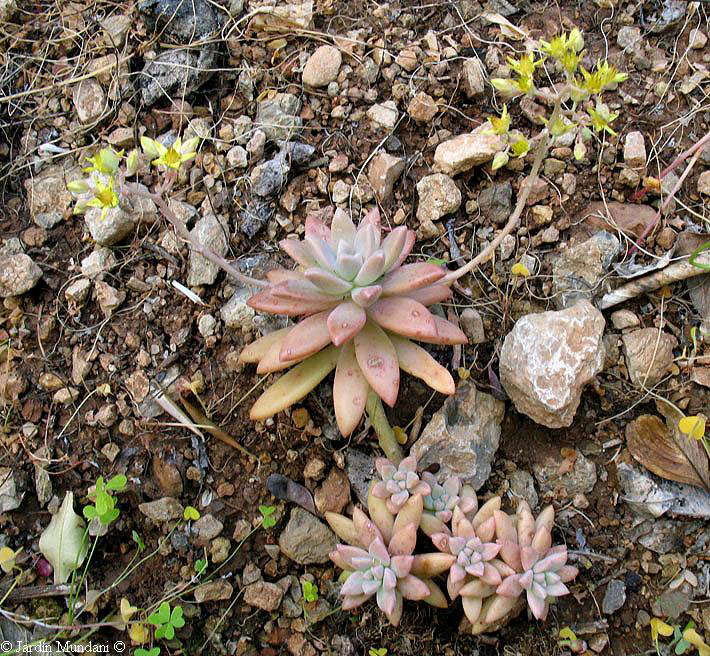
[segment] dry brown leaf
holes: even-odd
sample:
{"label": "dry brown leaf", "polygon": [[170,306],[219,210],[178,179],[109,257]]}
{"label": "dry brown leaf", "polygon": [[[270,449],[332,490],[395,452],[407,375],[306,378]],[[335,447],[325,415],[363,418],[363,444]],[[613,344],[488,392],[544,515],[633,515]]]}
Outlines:
{"label": "dry brown leaf", "polygon": [[710,388],[710,367],[695,367],[692,372],[690,379],[694,382],[705,387]]}
{"label": "dry brown leaf", "polygon": [[627,447],[632,456],[643,466],[662,478],[703,488],[710,492],[710,468],[707,455],[700,443],[681,434],[677,427],[677,421],[673,422],[674,416],[669,413],[667,426],[659,417],[652,415],[643,415],[628,424],[626,430]]}

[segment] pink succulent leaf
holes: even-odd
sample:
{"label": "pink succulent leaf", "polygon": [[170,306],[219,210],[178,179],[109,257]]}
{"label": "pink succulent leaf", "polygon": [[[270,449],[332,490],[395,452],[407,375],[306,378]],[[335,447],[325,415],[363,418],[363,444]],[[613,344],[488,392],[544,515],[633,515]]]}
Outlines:
{"label": "pink succulent leaf", "polygon": [[387,568],[384,572],[382,576],[382,585],[386,590],[393,589],[397,586],[397,576],[391,568]]}
{"label": "pink succulent leaf", "polygon": [[367,225],[371,225],[379,232],[381,229],[381,217],[380,212],[378,207],[375,207],[367,211],[361,220],[359,228]]}
{"label": "pink succulent leaf", "polygon": [[404,226],[399,226],[390,232],[390,233],[383,241],[381,247],[385,254],[385,260],[384,271],[389,271],[398,261],[407,240],[407,228]]}
{"label": "pink succulent leaf", "polygon": [[426,306],[445,301],[451,297],[452,293],[451,289],[447,286],[442,284],[434,284],[420,289],[414,290],[405,294],[408,297],[421,303]]}
{"label": "pink succulent leaf", "polygon": [[572,581],[578,575],[579,571],[575,566],[566,565],[559,569],[557,573],[561,581],[565,583]]}
{"label": "pink succulent leaf", "polygon": [[468,340],[462,330],[450,322],[435,315],[431,315],[434,321],[436,330],[431,336],[423,336],[416,338],[420,341],[427,343],[446,345],[467,344]]}
{"label": "pink succulent leaf", "polygon": [[466,570],[457,563],[456,563],[451,566],[449,575],[452,583],[463,582],[466,577]]}
{"label": "pink succulent leaf", "polygon": [[449,477],[442,486],[445,493],[450,497],[458,497],[460,490],[461,486],[460,481],[457,477]]}
{"label": "pink succulent leaf", "polygon": [[413,248],[416,241],[416,233],[412,230],[408,230],[407,233],[404,246],[397,260],[391,269],[395,269],[401,266],[408,256]]}
{"label": "pink succulent leaf", "polygon": [[327,321],[330,311],[325,311],[306,318],[292,328],[283,340],[279,353],[279,360],[284,361],[289,361],[301,359],[319,351],[332,341],[328,330]]}
{"label": "pink succulent leaf", "polygon": [[343,241],[352,246],[356,233],[356,228],[349,214],[340,208],[336,208],[330,227],[331,235],[331,247],[337,250],[339,242]]}
{"label": "pink succulent leaf", "polygon": [[531,544],[531,545],[538,553],[543,554],[549,550],[551,546],[551,535],[549,530],[544,525],[537,528]]}
{"label": "pink succulent leaf", "polygon": [[278,297],[269,290],[265,290],[254,295],[247,301],[247,305],[256,310],[273,314],[282,314],[288,316],[296,316],[310,314],[334,307],[335,303],[332,298],[325,297],[321,300],[311,299],[299,299]]}
{"label": "pink succulent leaf", "polygon": [[380,236],[379,231],[373,225],[369,223],[365,225],[361,224],[357,231],[354,242],[354,250],[367,258],[379,248],[380,244]]}
{"label": "pink succulent leaf", "polygon": [[354,569],[353,558],[369,558],[368,552],[358,547],[349,545],[337,544],[336,550],[342,560],[347,563]]}
{"label": "pink succulent leaf", "polygon": [[305,242],[295,239],[285,239],[279,242],[279,245],[283,251],[287,253],[291,258],[303,267],[307,267],[315,265],[317,261],[313,253]]}
{"label": "pink succulent leaf", "polygon": [[539,620],[545,619],[546,614],[546,608],[545,599],[537,596],[530,590],[527,590],[527,602],[533,615]]}
{"label": "pink succulent leaf", "polygon": [[311,214],[306,217],[305,226],[305,233],[307,238],[310,237],[318,238],[327,242],[330,242],[332,234],[331,233],[331,229],[320,219]]}
{"label": "pink succulent leaf", "polygon": [[452,516],[452,512],[448,510],[443,510],[445,511],[439,511],[435,513],[435,516],[441,521],[445,523],[447,523],[451,520]]}
{"label": "pink succulent leaf", "polygon": [[514,575],[506,577],[496,589],[496,593],[505,597],[518,597],[523,591],[523,587],[519,584],[518,577]]}
{"label": "pink succulent leaf", "polygon": [[339,346],[343,344],[353,337],[364,325],[366,320],[366,312],[359,306],[351,301],[343,301],[336,306],[330,313],[327,320],[327,325],[332,341],[335,346]]}
{"label": "pink succulent leaf", "polygon": [[391,463],[388,459],[380,457],[375,460],[375,468],[383,480],[388,480],[394,476],[397,471],[397,467]]}
{"label": "pink succulent leaf", "polygon": [[483,573],[479,575],[482,580],[489,585],[496,586],[500,585],[502,578],[500,574],[497,569],[488,563],[482,563],[483,567]]}
{"label": "pink succulent leaf", "polygon": [[545,586],[538,582],[534,580],[533,581],[528,589],[528,592],[532,592],[534,596],[535,596],[544,600],[547,596]]}
{"label": "pink succulent leaf", "polygon": [[365,581],[365,577],[363,573],[359,571],[355,571],[346,580],[341,589],[341,594],[346,595],[356,595],[363,594],[363,584]]}
{"label": "pink succulent leaf", "polygon": [[415,339],[431,339],[436,338],[436,322],[425,306],[409,298],[401,297],[382,297],[368,308],[368,316],[383,328],[394,333]]}
{"label": "pink succulent leaf", "polygon": [[564,552],[560,552],[549,554],[544,558],[535,563],[533,570],[536,573],[551,571],[557,571],[567,563],[567,555],[566,550]]}
{"label": "pink succulent leaf", "polygon": [[377,592],[377,603],[379,607],[386,615],[390,616],[394,611],[396,603],[396,594],[394,589],[385,590],[382,586]]}
{"label": "pink succulent leaf", "polygon": [[497,556],[501,549],[501,545],[489,542],[483,543],[482,558],[485,562],[493,559]]}
{"label": "pink succulent leaf", "polygon": [[[369,389],[369,385],[364,377],[356,360],[354,347],[352,342],[348,342],[341,349],[337,364],[333,386],[333,401],[337,423],[342,435],[346,437],[352,433],[359,423],[365,409]],[[333,335],[329,330],[329,336]]]}
{"label": "pink succulent leaf", "polygon": [[520,554],[520,547],[515,543],[508,540],[499,540],[496,542],[502,546],[499,554],[503,561],[516,570],[520,570],[522,568]]}
{"label": "pink succulent leaf", "polygon": [[375,303],[380,297],[382,290],[381,285],[372,285],[370,286],[353,289],[351,296],[352,300],[361,307],[366,308]]}
{"label": "pink succulent leaf", "polygon": [[430,538],[433,544],[442,552],[447,553],[451,553],[449,545],[450,536],[444,533],[436,533],[432,535],[431,534]]}
{"label": "pink succulent leaf", "polygon": [[392,556],[390,566],[397,576],[399,578],[403,578],[409,574],[415,557],[411,555],[401,555],[399,556]]}
{"label": "pink succulent leaf", "polygon": [[[477,508],[476,500],[469,497],[461,497],[459,501],[458,506],[465,515],[475,512]],[[491,537],[486,539],[492,539],[492,535]]]}
{"label": "pink succulent leaf", "polygon": [[462,597],[462,604],[466,617],[471,624],[474,625],[479,621],[483,600],[478,597]]}
{"label": "pink succulent leaf", "polygon": [[403,472],[416,472],[417,468],[417,461],[415,456],[411,455],[404,458],[400,463],[398,469]]}
{"label": "pink succulent leaf", "polygon": [[397,353],[400,369],[422,380],[431,388],[444,394],[450,395],[455,392],[455,383],[450,373],[441,365],[424,349],[405,338],[390,333],[390,338]]}
{"label": "pink succulent leaf", "polygon": [[491,517],[488,519],[479,526],[476,532],[477,534],[483,542],[488,542],[494,539],[495,531],[495,521],[494,517]]}
{"label": "pink succulent leaf", "polygon": [[379,248],[369,256],[364,262],[360,270],[353,281],[355,285],[362,287],[371,285],[381,277],[384,270],[385,260],[384,252]]}
{"label": "pink succulent leaf", "polygon": [[521,562],[523,570],[531,570],[538,559],[539,555],[537,551],[532,547],[524,547],[520,549]]}
{"label": "pink succulent leaf", "polygon": [[556,597],[563,596],[569,594],[569,589],[561,582],[550,584],[546,585],[546,590],[547,596],[552,597]]}
{"label": "pink succulent leaf", "polygon": [[317,261],[317,265],[331,271],[335,270],[336,266],[336,255],[335,253],[326,240],[313,236],[307,236],[305,239],[305,243]]}
{"label": "pink succulent leaf", "polygon": [[416,545],[416,539],[417,527],[413,522],[393,534],[389,546],[389,551],[393,556],[398,555],[411,555],[413,552]]}
{"label": "pink succulent leaf", "polygon": [[466,583],[466,578],[456,580],[452,580],[451,570],[447,579],[447,590],[452,600],[458,595]]}
{"label": "pink succulent leaf", "polygon": [[357,275],[363,264],[363,259],[360,255],[346,252],[339,252],[336,259],[336,272],[345,280],[352,281]]}
{"label": "pink succulent leaf", "polygon": [[300,271],[296,271],[283,269],[274,269],[266,273],[266,278],[270,283],[275,284],[289,280],[303,280],[303,275]]}
{"label": "pink succulent leaf", "polygon": [[370,386],[381,399],[392,408],[397,398],[399,387],[400,372],[396,352],[391,342],[383,330],[371,322],[367,322],[360,332],[354,337],[355,351],[358,363],[363,374]]}
{"label": "pink succulent leaf", "polygon": [[[485,568],[483,562],[479,562],[474,564],[469,564],[464,567],[466,573],[472,576],[476,577],[483,578],[485,574]],[[488,583],[492,583],[493,582],[483,579]],[[497,578],[500,580],[500,577]]]}
{"label": "pink succulent leaf", "polygon": [[390,560],[390,552],[385,546],[383,542],[380,538],[376,538],[369,546],[369,554],[374,558],[376,558],[384,564],[389,566]]}
{"label": "pink succulent leaf", "polygon": [[426,263],[414,263],[399,267],[384,277],[382,283],[384,296],[395,296],[408,293],[428,286],[438,281],[445,276],[445,272],[443,268],[437,265]]}
{"label": "pink succulent leaf", "polygon": [[386,484],[388,493],[391,495],[398,494],[406,489],[401,485],[402,481],[393,479],[386,482]]}
{"label": "pink succulent leaf", "polygon": [[351,610],[360,606],[374,595],[370,594],[362,594],[360,595],[349,595],[344,597],[341,607],[342,607],[342,610]]}
{"label": "pink succulent leaf", "polygon": [[363,593],[370,595],[376,594],[381,585],[381,581],[378,579],[369,579],[364,581],[362,585],[363,589]]}
{"label": "pink succulent leaf", "polygon": [[427,585],[420,579],[412,575],[408,575],[399,579],[397,586],[399,591],[405,599],[416,601],[422,600],[429,596],[430,591]]}
{"label": "pink succulent leaf", "polygon": [[532,570],[527,570],[518,576],[518,581],[524,589],[530,589],[532,585],[534,579],[534,575]]}
{"label": "pink succulent leaf", "polygon": [[405,490],[401,490],[391,495],[390,499],[392,507],[396,509],[396,512],[400,512],[399,511],[409,498],[409,493]]}
{"label": "pink succulent leaf", "polygon": [[317,267],[313,267],[308,269],[304,272],[304,276],[321,291],[326,294],[333,295],[343,295],[351,291],[352,287],[351,283],[344,280],[329,271]]}
{"label": "pink succulent leaf", "polygon": [[457,555],[465,548],[466,544],[466,540],[464,537],[457,536],[449,538],[448,542],[448,546],[450,551],[453,555]]}
{"label": "pink succulent leaf", "polygon": [[403,611],[403,599],[402,595],[398,592],[396,592],[396,599],[395,608],[391,614],[387,615],[389,622],[394,626],[398,626],[401,620],[402,615]]}
{"label": "pink succulent leaf", "polygon": [[386,498],[390,495],[387,489],[385,481],[379,481],[374,485],[372,492],[374,496],[382,499]]}
{"label": "pink succulent leaf", "polygon": [[309,281],[304,277],[300,279],[291,279],[269,286],[268,291],[275,297],[289,300],[323,302],[333,305],[338,302],[338,299],[334,299],[333,296],[325,293]]}

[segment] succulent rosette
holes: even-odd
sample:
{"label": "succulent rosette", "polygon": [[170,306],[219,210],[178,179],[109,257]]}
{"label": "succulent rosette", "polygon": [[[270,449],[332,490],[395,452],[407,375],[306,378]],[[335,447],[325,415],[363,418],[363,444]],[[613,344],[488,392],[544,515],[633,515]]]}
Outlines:
{"label": "succulent rosette", "polygon": [[332,512],[326,513],[326,519],[336,534],[348,544],[339,544],[330,555],[331,560],[344,571],[342,576],[345,580],[340,593],[344,597],[342,608],[348,610],[355,608],[374,596],[378,606],[394,626],[398,625],[402,615],[404,600],[423,601],[435,606],[445,608],[447,604],[444,594],[430,578],[446,571],[454,561],[453,556],[437,553],[413,555],[417,539],[417,530],[423,509],[422,494],[411,495],[396,515],[389,512],[385,501],[373,495],[371,489],[368,498],[369,518],[360,508],[355,508],[352,519]]}
{"label": "succulent rosette", "polygon": [[430,494],[431,490],[429,485],[421,479],[416,470],[417,462],[414,456],[408,456],[401,461],[399,465],[395,465],[386,458],[378,458],[375,462],[375,467],[382,479],[375,483],[372,492],[375,497],[385,500],[388,511],[393,514],[397,514],[412,495],[419,494],[423,496]]}
{"label": "succulent rosette", "polygon": [[447,345],[467,343],[466,337],[456,325],[428,311],[427,306],[446,300],[451,294],[443,267],[427,262],[403,264],[414,244],[415,233],[404,226],[396,227],[383,240],[378,209],[368,211],[357,228],[346,211],[336,209],[330,227],[311,214],[306,221],[304,240],[286,239],[280,242],[280,247],[299,264],[296,270],[279,269],[266,274],[270,285],[249,299],[248,306],[263,312],[305,317],[295,325],[269,334],[245,347],[240,356],[241,362],[257,362],[257,373],[270,373],[297,365],[261,395],[249,413],[252,419],[265,419],[302,398],[335,368],[333,398],[337,424],[346,437],[356,428],[364,411],[368,394],[372,389],[388,406],[394,406],[398,395],[401,369],[424,380],[430,387],[445,394],[452,394],[456,388],[450,373],[412,340]]}
{"label": "succulent rosette", "polygon": [[451,476],[441,485],[435,475],[426,471],[421,474],[421,479],[429,485],[431,492],[424,497],[424,512],[422,518],[421,528],[427,535],[431,536],[435,533],[445,533],[449,536],[450,532],[446,525],[452,518],[454,509],[458,507],[467,518],[478,510],[478,504],[474,489],[470,486],[462,484],[458,477]]}

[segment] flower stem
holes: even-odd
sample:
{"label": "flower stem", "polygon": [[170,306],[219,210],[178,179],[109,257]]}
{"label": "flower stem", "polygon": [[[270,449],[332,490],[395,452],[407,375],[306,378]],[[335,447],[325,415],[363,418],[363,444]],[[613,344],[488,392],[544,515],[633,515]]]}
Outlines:
{"label": "flower stem", "polygon": [[134,195],[152,200],[159,209],[162,214],[172,225],[179,236],[190,244],[192,249],[221,268],[236,280],[245,285],[264,287],[268,286],[268,282],[250,277],[242,273],[216,252],[200,243],[198,239],[189,231],[185,225],[174,213],[163,198],[161,194],[143,191],[132,185],[127,185],[123,188]]}
{"label": "flower stem", "polygon": [[402,448],[396,439],[394,432],[387,419],[381,399],[376,393],[371,390],[368,395],[366,403],[366,411],[370,421],[377,434],[379,443],[387,458],[397,466],[404,457]]}
{"label": "flower stem", "polygon": [[[515,229],[518,224],[530,193],[537,180],[540,167],[547,152],[550,141],[550,135],[547,128],[540,133],[542,137],[538,143],[530,175],[522,186],[515,208],[504,227],[488,245],[485,249],[464,266],[447,274],[441,283],[450,283],[462,277],[490,258],[503,239]],[[553,125],[560,113],[565,91],[564,89],[558,96],[553,111],[547,125]]]}

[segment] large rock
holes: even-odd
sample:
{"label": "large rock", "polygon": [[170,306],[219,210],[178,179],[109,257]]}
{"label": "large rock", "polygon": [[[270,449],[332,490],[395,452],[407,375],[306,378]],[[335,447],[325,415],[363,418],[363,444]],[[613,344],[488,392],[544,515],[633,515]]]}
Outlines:
{"label": "large rock", "polygon": [[95,242],[102,246],[111,246],[119,242],[129,235],[134,229],[136,224],[131,215],[120,207],[114,207],[109,209],[105,216],[102,216],[103,210],[99,208],[92,207],[87,209],[85,216],[85,220],[90,233]]}
{"label": "large rock", "polygon": [[282,552],[293,561],[303,565],[324,563],[329,560],[329,553],[335,548],[337,541],[334,533],[321,521],[304,509],[297,507],[292,510],[289,522],[279,538],[279,546]]}
{"label": "large rock", "polygon": [[656,210],[649,205],[629,203],[594,201],[585,208],[574,222],[576,224],[583,223],[588,228],[595,231],[604,230],[620,230],[631,236],[640,237],[646,226],[656,216]]}
{"label": "large rock", "polygon": [[677,344],[676,338],[668,333],[662,332],[655,328],[644,328],[626,334],[622,336],[623,350],[630,379],[636,385],[647,388],[651,387],[660,381],[672,367],[674,357],[673,350]]}
{"label": "large rock", "polygon": [[77,174],[71,174],[60,167],[51,167],[38,176],[29,178],[24,182],[29,196],[30,212],[35,223],[39,226],[48,230],[52,228],[62,220],[66,211],[72,204],[72,196],[66,186],[67,182],[75,178]]}
{"label": "large rock", "polygon": [[[209,214],[198,221],[193,229],[192,233],[202,245],[222,256],[226,255],[228,243],[227,239],[228,227],[213,214]],[[189,286],[208,285],[214,283],[219,271],[219,266],[191,249],[189,263],[189,270],[187,283]]]}
{"label": "large rock", "polygon": [[218,49],[207,44],[197,48],[187,50],[175,49],[166,50],[160,53],[152,60],[147,62],[138,78],[143,103],[147,106],[151,106],[160,100],[168,103],[175,94],[180,97],[188,96],[212,76],[218,53]]}
{"label": "large rock", "polygon": [[417,212],[417,217],[420,222],[435,221],[447,214],[454,212],[460,207],[462,200],[462,195],[455,182],[447,175],[440,173],[436,173],[424,177],[416,185],[419,201]]}
{"label": "large rock", "polygon": [[322,45],[310,56],[303,69],[302,80],[305,85],[317,88],[326,86],[336,79],[341,65],[342,59],[340,51],[336,48],[330,45]]}
{"label": "large rock", "polygon": [[217,11],[209,0],[191,0],[187,3],[183,0],[144,0],[137,5],[145,21],[150,30],[168,35],[180,43],[187,44],[202,40],[221,27],[223,14]]}
{"label": "large rock", "polygon": [[262,129],[269,140],[282,140],[291,139],[302,131],[302,119],[298,115],[301,108],[301,101],[291,93],[278,93],[274,98],[262,101],[258,104],[255,127]]}
{"label": "large rock", "polygon": [[410,452],[415,455],[422,468],[434,463],[439,464],[444,477],[455,475],[476,489],[480,488],[490,475],[491,465],[499,444],[501,430],[500,425],[504,417],[505,407],[504,403],[485,393],[478,391],[471,382],[464,382],[459,385],[455,394],[447,399],[441,409],[435,413]]}
{"label": "large rock", "polygon": [[470,133],[457,136],[438,145],[435,151],[434,160],[436,168],[443,173],[454,175],[490,161],[494,158],[495,154],[505,148],[505,143],[501,137],[492,133],[492,125],[487,121]]}
{"label": "large rock", "polygon": [[527,315],[518,320],[512,330],[505,338],[500,357],[500,378],[503,386],[518,411],[527,415],[540,424],[554,429],[571,425],[585,385],[602,370],[605,357],[603,334],[605,323],[603,315],[587,301],[583,299],[569,309]]}
{"label": "large rock", "polygon": [[553,263],[553,287],[556,303],[559,308],[569,307],[581,299],[590,299],[600,292],[599,284],[608,269],[620,250],[620,244],[617,237],[605,231],[600,231],[586,241],[565,249],[560,252]]}
{"label": "large rock", "polygon": [[6,255],[0,255],[0,297],[5,298],[22,294],[28,291],[34,287],[42,276],[42,271],[38,265],[27,255],[23,253],[17,253]]}

